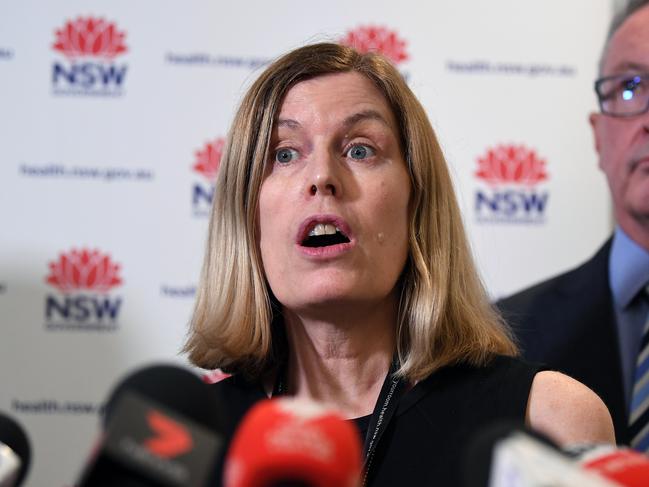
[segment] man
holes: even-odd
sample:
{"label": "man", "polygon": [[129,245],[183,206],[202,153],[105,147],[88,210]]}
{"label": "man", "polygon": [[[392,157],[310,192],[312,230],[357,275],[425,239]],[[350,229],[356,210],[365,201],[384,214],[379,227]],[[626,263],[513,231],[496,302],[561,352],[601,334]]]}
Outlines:
{"label": "man", "polygon": [[[617,225],[614,234],[592,258],[578,268],[525,290],[498,303],[506,319],[512,324],[526,358],[543,362],[583,382],[599,394],[609,408],[613,418],[618,442],[649,452],[649,344],[642,341],[649,312],[649,301],[645,289],[649,283],[649,0],[633,1],[613,22],[600,64],[600,77],[596,86],[601,112],[589,115],[600,166],[608,181]],[[649,329],[645,338],[649,342]]]}

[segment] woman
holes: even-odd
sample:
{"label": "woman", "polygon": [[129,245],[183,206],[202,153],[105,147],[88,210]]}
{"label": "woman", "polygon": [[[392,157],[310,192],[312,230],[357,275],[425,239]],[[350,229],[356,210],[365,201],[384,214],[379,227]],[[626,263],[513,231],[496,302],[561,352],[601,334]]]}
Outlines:
{"label": "woman", "polygon": [[219,367],[236,375],[216,386],[232,407],[235,423],[254,402],[271,395],[284,394],[313,399],[336,408],[357,421],[366,444],[366,485],[457,485],[462,448],[478,428],[500,419],[520,419],[561,443],[614,441],[609,412],[593,392],[569,377],[521,362],[508,331],[491,307],[472,262],[447,167],[426,114],[395,68],[377,54],[362,55],[347,47],[321,43],[297,49],[271,64],[247,92],[233,122],[217,180],[205,263],[186,350],[195,364],[206,369]]}

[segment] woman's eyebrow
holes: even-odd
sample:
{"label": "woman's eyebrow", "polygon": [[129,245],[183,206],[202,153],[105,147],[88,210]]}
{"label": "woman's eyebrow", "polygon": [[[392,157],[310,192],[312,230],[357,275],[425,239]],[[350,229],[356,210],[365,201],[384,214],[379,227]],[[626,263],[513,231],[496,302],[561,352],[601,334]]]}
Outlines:
{"label": "woman's eyebrow", "polygon": [[301,124],[296,120],[292,119],[278,119],[276,123],[276,128],[282,127],[286,127],[292,129],[297,129],[301,128]]}
{"label": "woman's eyebrow", "polygon": [[348,128],[362,121],[367,120],[376,120],[380,122],[386,126],[386,127],[390,128],[390,124],[388,122],[378,111],[372,109],[368,109],[354,114],[348,117],[343,121],[343,125]]}
{"label": "woman's eyebrow", "polygon": [[275,128],[287,128],[293,130],[297,130],[303,127],[302,126],[297,120],[295,120],[291,119],[293,118],[279,118],[275,124]]}
{"label": "woman's eyebrow", "polygon": [[[383,115],[381,115],[377,110],[369,109],[350,115],[343,120],[342,124],[346,129],[362,121],[369,120],[377,120],[390,129],[390,125]],[[278,119],[275,125],[276,128],[287,128],[292,130],[296,130],[302,127],[298,121],[293,119]]]}

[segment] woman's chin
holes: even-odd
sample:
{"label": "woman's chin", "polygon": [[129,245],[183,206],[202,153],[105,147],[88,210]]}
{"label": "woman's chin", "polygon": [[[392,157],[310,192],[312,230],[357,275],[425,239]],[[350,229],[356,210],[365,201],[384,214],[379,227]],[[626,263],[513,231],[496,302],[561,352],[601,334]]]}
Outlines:
{"label": "woman's chin", "polygon": [[334,319],[337,317],[351,317],[360,313],[364,317],[368,313],[381,307],[382,303],[389,301],[390,292],[379,292],[375,293],[365,292],[360,292],[357,288],[353,290],[331,290],[323,291],[306,296],[303,296],[301,300],[296,300],[294,295],[292,300],[284,304],[284,309],[303,316],[317,317],[321,319]]}

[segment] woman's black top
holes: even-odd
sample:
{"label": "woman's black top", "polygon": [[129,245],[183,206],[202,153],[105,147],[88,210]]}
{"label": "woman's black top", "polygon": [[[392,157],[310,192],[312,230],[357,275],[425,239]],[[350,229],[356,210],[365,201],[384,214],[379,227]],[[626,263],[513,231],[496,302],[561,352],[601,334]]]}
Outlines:
{"label": "woman's black top", "polygon": [[[516,358],[497,356],[485,367],[476,367],[465,364],[444,367],[417,384],[400,397],[397,409],[378,444],[366,486],[377,487],[458,486],[462,484],[462,467],[464,450],[476,433],[495,422],[509,420],[524,422],[531,384],[536,373],[542,370],[541,366],[528,363]],[[233,432],[246,411],[256,402],[267,397],[260,385],[248,382],[234,376],[212,386],[229,407],[229,433]]]}

